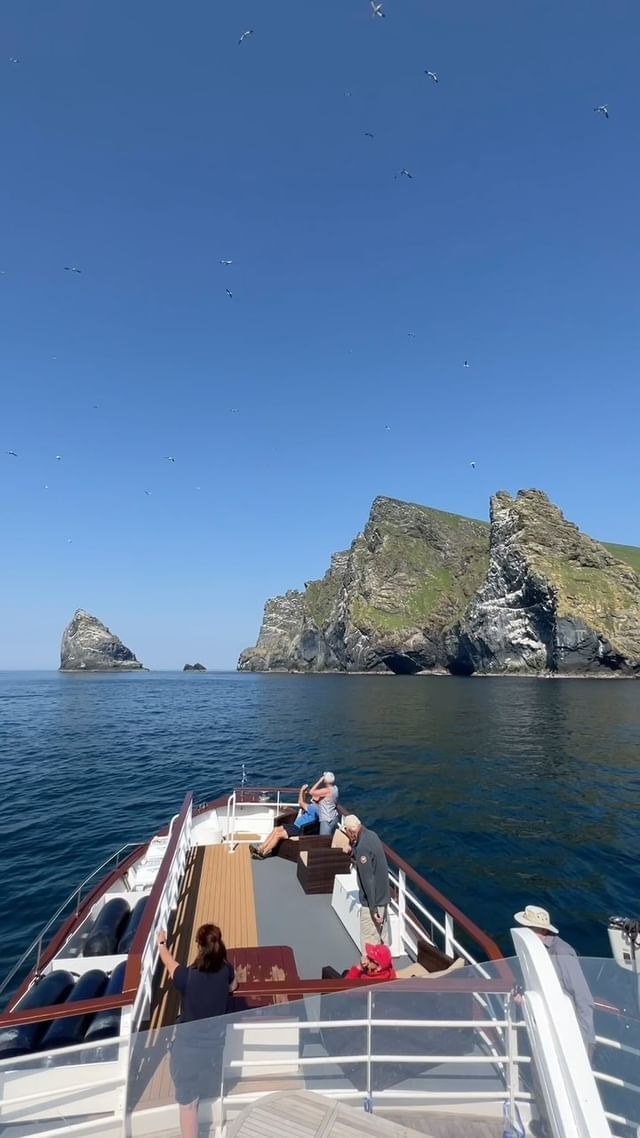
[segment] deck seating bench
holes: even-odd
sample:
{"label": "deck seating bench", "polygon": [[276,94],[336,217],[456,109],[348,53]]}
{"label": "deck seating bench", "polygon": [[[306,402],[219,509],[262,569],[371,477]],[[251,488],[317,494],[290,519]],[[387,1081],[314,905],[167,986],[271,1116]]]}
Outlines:
{"label": "deck seating bench", "polygon": [[332,893],[336,875],[349,873],[351,866],[348,840],[338,829],[331,839],[325,837],[325,844],[321,846],[317,844],[299,850],[297,860],[297,878],[306,894]]}

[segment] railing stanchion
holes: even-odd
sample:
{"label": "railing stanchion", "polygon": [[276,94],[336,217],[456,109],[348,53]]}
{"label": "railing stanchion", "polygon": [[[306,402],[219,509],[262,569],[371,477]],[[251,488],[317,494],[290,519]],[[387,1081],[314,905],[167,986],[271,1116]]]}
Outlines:
{"label": "railing stanchion", "polygon": [[516,1097],[520,1090],[520,1075],[517,1061],[518,1049],[518,1033],[514,1023],[515,1006],[511,993],[503,997],[504,1009],[503,1018],[507,1020],[507,1027],[505,1037],[507,1062],[505,1072],[507,1083],[507,1093],[509,1105],[510,1118],[516,1118],[515,1102],[516,1104]]}
{"label": "railing stanchion", "polygon": [[445,919],[444,923],[445,927],[445,946],[444,950],[446,955],[453,958],[454,952],[454,942],[455,938],[454,933],[454,923],[452,915],[445,911]]}
{"label": "railing stanchion", "polygon": [[400,934],[403,948],[405,948],[407,938],[405,937],[406,923],[406,875],[404,870],[399,869],[398,874],[398,910],[400,929]]}
{"label": "railing stanchion", "polygon": [[367,1109],[372,1112],[372,1065],[371,1061],[372,1041],[372,991],[370,988],[367,993],[367,1057],[366,1080],[366,1094],[368,1105]]}

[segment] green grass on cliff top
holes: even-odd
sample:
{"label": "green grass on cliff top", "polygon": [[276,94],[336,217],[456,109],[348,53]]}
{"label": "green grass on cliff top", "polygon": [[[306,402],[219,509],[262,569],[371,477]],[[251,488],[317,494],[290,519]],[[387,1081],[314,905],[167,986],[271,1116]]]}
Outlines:
{"label": "green grass on cliff top", "polygon": [[[631,566],[636,572],[640,573],[640,547],[631,546],[622,544],[600,541],[603,546],[617,559]],[[464,522],[472,522],[489,528],[489,521],[471,518],[466,516],[443,511],[416,503],[408,503],[418,507],[426,512],[435,514],[455,525]]]}
{"label": "green grass on cliff top", "polygon": [[601,544],[617,559],[631,566],[637,573],[640,573],[640,548],[631,546],[617,544],[615,543],[602,542]]}
{"label": "green grass on cliff top", "polygon": [[[608,542],[595,538],[602,545],[617,559],[627,564],[638,573],[640,573],[640,547]],[[472,522],[489,528],[489,522],[481,519],[476,519],[443,511],[413,503],[409,504],[414,505],[428,513],[433,513],[449,521],[453,524],[459,524],[465,522]]]}

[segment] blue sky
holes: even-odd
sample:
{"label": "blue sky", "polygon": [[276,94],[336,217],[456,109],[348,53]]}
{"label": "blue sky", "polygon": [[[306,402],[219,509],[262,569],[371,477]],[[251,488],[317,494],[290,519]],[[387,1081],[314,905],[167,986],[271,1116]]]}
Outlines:
{"label": "blue sky", "polygon": [[[0,17],[0,142],[4,164],[0,188],[0,492],[3,581],[0,597],[0,667],[56,667],[61,630],[78,605],[97,613],[152,667],[172,668],[197,658],[214,667],[234,666],[239,650],[256,639],[264,598],[323,573],[331,551],[345,547],[364,524],[373,496],[382,493],[486,518],[490,493],[540,486],[584,529],[608,540],[640,545],[637,487],[640,111],[637,63],[640,14],[636,2],[499,2],[387,0],[385,20],[372,17],[368,0],[225,0],[221,2],[4,0]],[[609,120],[592,110],[608,102]]]}

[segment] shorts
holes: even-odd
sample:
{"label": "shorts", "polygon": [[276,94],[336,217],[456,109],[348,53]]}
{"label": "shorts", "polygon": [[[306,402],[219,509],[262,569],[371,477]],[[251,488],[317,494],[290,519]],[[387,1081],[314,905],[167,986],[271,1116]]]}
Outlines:
{"label": "shorts", "polygon": [[301,837],[301,829],[294,824],[296,823],[285,823],[284,828],[288,837]]}
{"label": "shorts", "polygon": [[181,1040],[178,1035],[171,1048],[169,1064],[171,1077],[174,1084],[176,1101],[179,1105],[186,1106],[202,1099],[218,1099],[220,1093],[222,1047],[211,1047],[211,1041],[201,1047],[194,1042]]}

